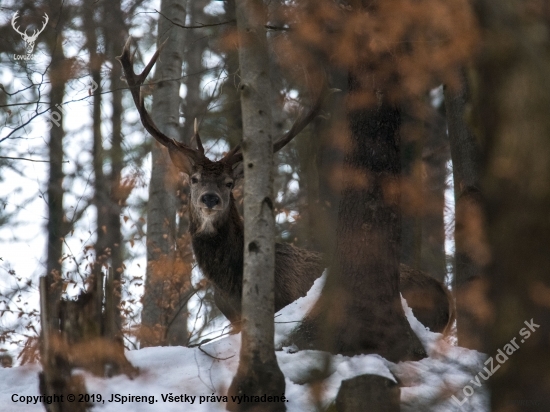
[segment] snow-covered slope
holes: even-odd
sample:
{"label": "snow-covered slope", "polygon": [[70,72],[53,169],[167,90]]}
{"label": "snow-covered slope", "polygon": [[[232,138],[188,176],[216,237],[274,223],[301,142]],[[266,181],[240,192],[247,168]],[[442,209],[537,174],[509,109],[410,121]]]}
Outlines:
{"label": "snow-covered slope", "polygon": [[[487,389],[469,382],[484,366],[486,355],[449,344],[440,335],[428,331],[416,320],[403,299],[406,316],[427,350],[429,357],[418,362],[403,362],[395,364],[375,355],[347,357],[339,355],[333,356],[317,351],[302,351],[294,353],[289,347],[276,351],[279,365],[286,377],[286,389],[287,411],[292,412],[316,411],[313,405],[314,393],[304,380],[317,370],[323,370],[328,361],[328,376],[321,391],[315,390],[323,404],[328,404],[334,400],[342,380],[366,373],[380,375],[401,382],[402,411],[489,411]],[[132,380],[123,375],[103,380],[84,373],[88,394],[94,395],[97,411],[213,411],[225,411],[223,397],[237,369],[241,335],[230,335],[208,343],[199,348],[165,347],[143,349],[126,353],[130,362],[140,368],[141,374]],[[36,364],[8,369],[0,369],[0,411],[44,411],[40,402],[33,404],[38,394],[38,373],[40,369]],[[275,344],[280,347],[290,332],[319,296],[325,277],[317,280],[309,294],[281,310],[276,316]],[[463,404],[465,396],[462,390],[467,384],[475,389]]]}

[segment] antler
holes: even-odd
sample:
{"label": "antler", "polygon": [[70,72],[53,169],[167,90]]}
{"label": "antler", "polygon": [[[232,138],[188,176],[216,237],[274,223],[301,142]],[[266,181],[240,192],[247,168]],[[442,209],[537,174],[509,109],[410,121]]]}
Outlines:
{"label": "antler", "polygon": [[[133,69],[133,57],[130,52],[131,37],[129,37],[123,49],[121,56],[117,57],[121,64],[135,104],[138,110],[142,124],[149,133],[160,143],[169,149],[172,159],[176,160],[173,155],[177,153],[185,155],[191,162],[195,163],[207,160],[201,140],[198,131],[198,126],[195,118],[194,135],[198,149],[198,151],[173,139],[162,133],[156,126],[145,108],[144,98],[140,91],[142,85],[156,62],[165,43],[159,47],[149,62],[140,74],[136,74]],[[323,90],[319,95],[315,104],[306,115],[301,113],[293,125],[287,133],[273,144],[273,152],[277,152],[287,144],[298,134],[316,117],[319,112],[327,93]],[[243,155],[241,151],[241,145],[239,144],[228,152],[220,161],[231,167],[243,160]]]}
{"label": "antler", "polygon": [[19,28],[20,26],[16,27],[15,22],[19,16],[19,12],[17,11],[12,18],[11,22],[13,27],[15,31],[29,41],[35,41],[38,36],[45,28],[47,24],[49,21],[49,17],[46,12],[44,15],[45,20],[41,29],[37,30],[34,30],[32,35],[31,36],[27,35],[27,30],[24,31],[26,32],[21,32]]}
{"label": "antler", "polygon": [[128,84],[135,104],[138,110],[142,124],[149,133],[160,143],[169,149],[171,156],[175,151],[183,154],[194,163],[205,158],[204,153],[198,132],[195,129],[195,137],[199,150],[193,149],[165,135],[157,128],[149,114],[145,109],[144,96],[140,93],[140,89],[157,60],[165,42],[159,47],[149,62],[140,74],[135,73],[133,67],[133,57],[130,52],[130,45],[132,38],[129,37],[123,49],[121,56],[115,57],[120,61],[125,75],[125,79]]}
{"label": "antler", "polygon": [[[273,153],[276,153],[292,140],[297,135],[317,116],[321,108],[323,102],[327,94],[324,89],[320,93],[314,105],[306,115],[302,111],[288,132],[283,135],[280,139],[273,143]],[[233,165],[243,160],[243,155],[241,151],[241,145],[239,144],[227,153],[222,160],[229,165]],[[328,91],[332,93],[332,90]]]}
{"label": "antler", "polygon": [[200,139],[200,137],[198,131],[198,123],[196,117],[194,120],[194,140],[195,140],[197,145],[198,151],[204,155],[204,148]]}
{"label": "antler", "polygon": [[21,32],[19,29],[19,26],[16,27],[15,22],[19,16],[19,12],[17,11],[13,16],[11,21],[12,25],[12,26],[16,32],[22,36],[26,36],[26,30],[25,32]]}
{"label": "antler", "polygon": [[46,26],[49,21],[49,18],[47,14],[45,12],[44,18],[45,16],[45,20],[41,29],[33,31],[33,35],[29,37],[29,40],[34,41],[38,36],[44,30]]}

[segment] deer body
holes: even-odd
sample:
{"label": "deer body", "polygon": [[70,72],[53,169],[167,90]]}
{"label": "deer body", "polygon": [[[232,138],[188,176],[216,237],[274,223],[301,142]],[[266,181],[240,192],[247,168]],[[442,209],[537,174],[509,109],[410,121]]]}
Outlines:
{"label": "deer body", "polygon": [[[129,39],[119,59],[143,125],[154,138],[168,149],[172,161],[179,170],[189,177],[190,187],[189,216],[193,250],[199,267],[203,273],[214,285],[216,305],[233,324],[240,321],[242,290],[244,247],[244,230],[242,221],[236,207],[232,192],[236,180],[242,178],[242,154],[239,146],[235,147],[220,160],[212,161],[206,157],[195,123],[196,150],[163,134],[156,126],[146,110],[140,88],[159,56],[160,48],[139,75],[134,72]],[[323,273],[322,255],[285,244],[275,244],[275,312],[301,297],[305,296],[316,279]],[[400,272],[401,285],[400,289],[416,316],[433,331],[442,331],[448,328],[453,321],[452,301],[444,285],[422,272],[413,270],[402,265]],[[322,100],[321,96],[309,113],[300,116],[288,132],[273,144],[273,152],[278,151],[297,135],[319,112]]]}
{"label": "deer body", "polygon": [[[244,228],[232,194],[233,182],[230,172],[215,162],[211,162],[204,165],[191,175],[191,193],[189,205],[189,228],[192,240],[192,245],[197,263],[202,272],[212,283],[215,289],[214,297],[217,308],[234,324],[239,324],[241,311],[244,244]],[[442,283],[420,271],[401,264],[400,269],[400,290],[419,321],[433,331],[442,332],[449,328],[454,319],[450,296]],[[322,274],[323,268],[322,258],[320,254],[295,247],[288,244],[275,243],[275,311],[306,295],[316,279]]]}
{"label": "deer body", "polygon": [[[227,177],[210,176],[203,170],[200,176],[193,175],[197,183],[191,183],[191,200],[189,204],[189,229],[191,234],[193,251],[198,265],[202,272],[212,283],[215,289],[215,303],[222,313],[234,324],[240,321],[244,247],[244,226],[227,183]],[[275,243],[275,311],[279,310],[300,297],[305,295],[322,272],[321,258],[319,254],[301,249],[288,244]],[[223,205],[218,214],[210,212],[218,205]],[[222,184],[218,186],[212,183],[217,178]],[[202,184],[203,179],[211,183]],[[224,194],[227,199],[227,205],[224,199]]]}

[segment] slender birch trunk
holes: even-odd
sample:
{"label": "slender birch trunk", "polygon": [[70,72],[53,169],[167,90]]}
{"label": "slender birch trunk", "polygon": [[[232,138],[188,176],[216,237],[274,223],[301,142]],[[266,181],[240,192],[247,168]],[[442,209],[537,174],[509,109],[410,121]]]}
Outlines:
{"label": "slender birch trunk", "polygon": [[[243,119],[243,149],[245,178],[244,187],[244,213],[245,241],[242,310],[242,341],[239,368],[229,389],[229,394],[237,395],[260,396],[264,394],[283,396],[285,389],[284,377],[278,366],[274,350],[274,241],[275,227],[273,205],[273,157],[272,118],[270,104],[271,85],[270,80],[265,24],[266,20],[266,10],[261,0],[236,0],[238,30],[240,35],[239,56],[241,76],[241,104]],[[276,403],[228,403],[228,410],[241,411],[245,410],[280,411],[286,410],[284,402]]]}

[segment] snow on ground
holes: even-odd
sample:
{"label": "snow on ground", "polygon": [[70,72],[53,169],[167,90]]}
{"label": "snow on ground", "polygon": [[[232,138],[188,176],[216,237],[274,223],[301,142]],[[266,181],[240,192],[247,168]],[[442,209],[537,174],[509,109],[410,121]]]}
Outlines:
{"label": "snow on ground", "polygon": [[[404,310],[411,326],[427,350],[429,357],[417,362],[392,363],[377,355],[364,355],[349,357],[338,355],[334,356],[318,351],[309,350],[293,353],[292,348],[280,348],[286,337],[317,299],[324,283],[324,277],[317,281],[307,296],[282,309],[276,316],[275,345],[282,350],[276,352],[279,365],[286,378],[287,412],[316,411],[313,394],[318,392],[321,404],[327,405],[335,399],[342,380],[367,373],[380,375],[401,383],[402,411],[471,411],[480,412],[489,410],[488,393],[484,386],[479,387],[470,381],[482,370],[487,356],[478,352],[451,345],[438,334],[430,332],[417,321],[403,299]],[[84,373],[88,395],[96,395],[95,410],[103,412],[176,411],[225,411],[225,404],[212,397],[225,395],[237,368],[240,345],[240,335],[229,335],[203,345],[199,348],[169,347],[149,348],[127,352],[130,363],[140,368],[141,374],[132,380],[125,376],[103,379]],[[10,369],[0,369],[0,411],[44,411],[42,404],[25,403],[26,397],[38,396],[38,365],[26,365]],[[321,390],[313,391],[311,387],[303,383],[311,374],[325,369],[329,372]],[[463,389],[467,384],[474,388],[474,393],[465,400]],[[140,396],[141,402],[127,401],[130,396]],[[178,397],[178,403],[167,396]]]}

